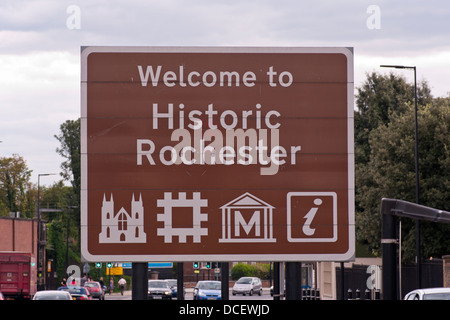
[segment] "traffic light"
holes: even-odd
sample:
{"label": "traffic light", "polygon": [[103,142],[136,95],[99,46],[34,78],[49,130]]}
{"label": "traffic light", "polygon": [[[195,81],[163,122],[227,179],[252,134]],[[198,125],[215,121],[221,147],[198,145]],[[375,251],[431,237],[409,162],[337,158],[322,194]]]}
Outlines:
{"label": "traffic light", "polygon": [[100,262],[96,262],[95,268],[96,267],[98,269],[100,269],[102,267],[102,263]]}
{"label": "traffic light", "polygon": [[107,268],[111,268],[112,267],[112,263],[110,262],[107,263]]}
{"label": "traffic light", "polygon": [[193,262],[193,267],[194,269],[198,269],[199,267],[199,262]]}
{"label": "traffic light", "polygon": [[211,269],[211,262],[206,262],[206,267],[207,269]]}

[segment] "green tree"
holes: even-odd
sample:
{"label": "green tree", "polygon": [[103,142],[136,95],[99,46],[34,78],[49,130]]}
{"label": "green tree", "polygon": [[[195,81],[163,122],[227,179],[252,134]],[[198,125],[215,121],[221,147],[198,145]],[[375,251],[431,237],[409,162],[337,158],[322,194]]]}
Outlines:
{"label": "green tree", "polygon": [[30,182],[31,170],[29,170],[23,157],[15,154],[11,157],[0,158],[0,204],[1,215],[6,215],[10,212],[20,212],[28,217],[33,217],[34,213],[34,203],[32,195],[32,186]]}
{"label": "green tree", "polygon": [[60,220],[53,220],[47,224],[47,241],[48,241],[46,249],[47,251],[47,259],[53,259],[58,277],[58,279],[62,279],[65,275],[65,268],[66,246],[66,241],[64,237],[65,231],[65,224]]}
{"label": "green tree", "polygon": [[[370,242],[373,248],[378,248],[380,241],[381,219],[379,211],[380,201],[382,197],[401,199],[415,203],[414,133],[414,106],[410,103],[402,113],[391,113],[388,124],[381,124],[371,132],[369,142],[371,150],[370,157],[366,172],[372,181],[372,185],[364,186],[359,198],[362,211],[357,214],[357,227],[361,235]],[[450,98],[445,99],[435,99],[429,104],[419,109],[418,117],[419,131],[419,154],[420,204],[448,211],[450,210],[450,195],[448,191],[450,186]],[[449,226],[433,223],[423,223],[421,228],[423,256],[427,257],[432,256],[439,257],[450,252]],[[415,241],[414,222],[410,219],[402,219],[403,253],[404,260],[412,260],[415,254],[414,245]]]}
{"label": "green tree", "polygon": [[48,258],[54,261],[57,273],[60,279],[65,276],[65,268],[67,249],[67,231],[69,231],[69,242],[68,251],[69,259],[68,264],[78,263],[80,260],[78,241],[78,227],[74,221],[78,220],[74,217],[73,210],[67,208],[73,204],[73,187],[64,185],[63,179],[49,187],[41,187],[41,208],[61,209],[61,212],[42,212],[43,219],[47,221],[47,244],[46,248]]}
{"label": "green tree", "polygon": [[[67,206],[72,205],[73,192],[73,188],[69,186],[64,185],[64,181],[60,180],[52,185],[48,187],[49,186],[41,186],[41,191],[42,195],[41,197],[40,204],[41,208],[61,209],[62,210],[66,208]],[[61,215],[58,213],[52,214],[48,213],[50,219],[57,218]]]}
{"label": "green tree", "polygon": [[[367,75],[366,81],[357,89],[356,102],[356,108],[354,116],[355,162],[355,200],[356,222],[356,233],[357,241],[365,245],[376,253],[379,247],[380,233],[380,222],[377,215],[374,211],[378,210],[381,198],[378,189],[378,185],[371,172],[371,156],[375,152],[369,140],[371,132],[381,126],[389,125],[392,116],[408,112],[408,105],[414,104],[414,84],[407,83],[405,78],[394,74],[384,75],[373,73]],[[427,82],[423,81],[418,86],[418,102],[419,106],[430,103],[432,99]]]}
{"label": "green tree", "polygon": [[252,265],[244,263],[237,263],[231,270],[231,277],[233,280],[237,280],[242,277],[258,277],[262,279],[268,279],[270,274],[270,265],[268,264],[258,264]]}
{"label": "green tree", "polygon": [[237,280],[241,277],[249,276],[253,276],[255,274],[256,270],[254,266],[244,263],[239,263],[235,265],[234,265],[231,270],[231,277],[233,280]]}
{"label": "green tree", "polygon": [[66,181],[70,181],[72,186],[70,198],[69,196],[70,201],[66,201],[66,206],[78,207],[70,210],[70,237],[73,247],[73,251],[77,251],[77,255],[72,258],[80,261],[80,251],[79,247],[80,241],[80,185],[81,178],[80,135],[80,119],[77,120],[66,120],[60,127],[60,133],[54,137],[60,142],[60,146],[55,150],[66,160],[61,163],[62,172],[62,176]]}
{"label": "green tree", "polygon": [[75,200],[79,203],[81,174],[80,141],[80,119],[76,120],[68,120],[60,125],[60,134],[54,137],[60,142],[61,146],[55,150],[66,160],[61,165],[62,172],[61,174],[64,179],[71,182],[76,199]]}
{"label": "green tree", "polygon": [[[356,102],[357,109],[354,116],[355,134],[355,144],[357,148],[355,151],[355,159],[356,163],[368,163],[370,154],[369,137],[370,132],[381,124],[385,124],[389,123],[391,114],[404,112],[406,104],[414,102],[414,84],[410,84],[406,82],[405,78],[392,73],[388,75],[384,75],[373,72],[367,75],[366,81],[357,89]],[[418,84],[418,105],[423,106],[431,102],[432,98],[430,89],[427,82],[424,81]]]}

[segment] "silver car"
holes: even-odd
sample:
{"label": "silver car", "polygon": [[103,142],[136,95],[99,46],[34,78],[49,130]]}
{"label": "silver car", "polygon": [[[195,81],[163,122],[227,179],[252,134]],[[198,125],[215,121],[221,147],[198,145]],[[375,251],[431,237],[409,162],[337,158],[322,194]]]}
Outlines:
{"label": "silver car", "polygon": [[56,290],[46,290],[42,291],[38,291],[33,297],[33,300],[74,300],[70,293],[66,291]]}
{"label": "silver car", "polygon": [[258,295],[262,296],[262,283],[260,279],[261,278],[253,277],[241,277],[235,284],[232,289],[232,293],[233,295],[240,294],[246,295],[247,294],[251,296],[254,294],[252,293],[258,293]]}
{"label": "silver car", "polygon": [[450,288],[429,288],[427,289],[420,289],[414,290],[405,295],[404,300],[450,300]]}
{"label": "silver car", "polygon": [[151,300],[171,300],[172,298],[172,291],[167,280],[149,280],[148,283],[148,298]]}

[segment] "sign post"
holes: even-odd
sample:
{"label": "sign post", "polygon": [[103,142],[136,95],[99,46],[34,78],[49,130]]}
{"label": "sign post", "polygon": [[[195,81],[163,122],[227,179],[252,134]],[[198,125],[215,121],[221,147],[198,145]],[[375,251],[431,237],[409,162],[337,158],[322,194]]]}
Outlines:
{"label": "sign post", "polygon": [[148,267],[147,263],[132,263],[132,300],[148,300]]}
{"label": "sign post", "polygon": [[136,262],[161,261],[347,261],[354,257],[353,54],[349,48],[265,48],[137,47],[85,47],[81,54],[82,75],[81,146],[82,153],[81,214],[82,254],[87,261],[125,261]]}

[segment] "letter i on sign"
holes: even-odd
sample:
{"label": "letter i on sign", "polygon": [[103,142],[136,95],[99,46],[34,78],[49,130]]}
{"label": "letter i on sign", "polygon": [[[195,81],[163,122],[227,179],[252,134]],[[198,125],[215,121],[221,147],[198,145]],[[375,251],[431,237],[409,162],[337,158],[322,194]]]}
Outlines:
{"label": "letter i on sign", "polygon": [[326,242],[332,242],[336,240],[337,234],[337,195],[333,192],[290,192],[287,196],[287,236],[289,242],[311,242],[315,241]]}
{"label": "letter i on sign", "polygon": [[306,221],[305,222],[303,226],[302,230],[305,235],[310,236],[314,235],[315,231],[315,228],[312,228],[312,223],[320,205],[322,204],[322,200],[320,198],[316,198],[314,201],[314,205],[317,206],[317,207],[312,207],[305,216]]}

